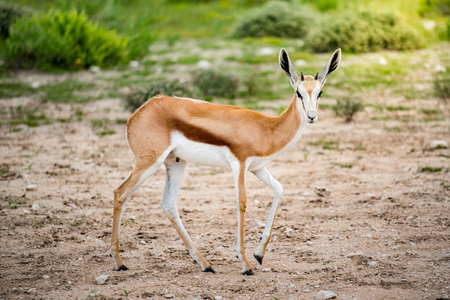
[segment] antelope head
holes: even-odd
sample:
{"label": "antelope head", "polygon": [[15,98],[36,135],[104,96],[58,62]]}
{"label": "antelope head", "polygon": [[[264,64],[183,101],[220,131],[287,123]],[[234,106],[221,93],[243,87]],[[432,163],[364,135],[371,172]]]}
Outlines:
{"label": "antelope head", "polygon": [[329,75],[337,69],[339,65],[341,57],[341,50],[337,49],[332,55],[326,66],[318,73],[314,76],[308,75],[303,76],[303,73],[298,77],[286,50],[282,48],[279,55],[279,62],[282,69],[286,73],[295,92],[297,99],[298,106],[303,115],[309,123],[315,123],[318,119],[317,111],[320,97],[322,93],[322,89]]}

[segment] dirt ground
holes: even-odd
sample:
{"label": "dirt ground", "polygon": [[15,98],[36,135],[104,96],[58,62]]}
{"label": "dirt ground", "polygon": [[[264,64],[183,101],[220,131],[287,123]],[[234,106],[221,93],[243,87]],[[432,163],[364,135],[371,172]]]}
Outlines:
{"label": "dirt ground", "polygon": [[[178,208],[185,226],[201,252],[217,273],[202,273],[199,266],[193,262],[184,245],[159,205],[165,179],[163,167],[139,189],[127,203],[122,221],[121,254],[130,271],[117,272],[108,254],[112,221],[113,191],[132,170],[133,158],[125,140],[125,124],[111,124],[117,134],[99,137],[88,121],[90,117],[120,119],[129,117],[119,100],[102,100],[83,105],[84,120],[11,130],[7,125],[0,128],[0,164],[3,170],[0,183],[1,299],[313,299],[319,290],[331,290],[341,299],[449,299],[450,292],[449,149],[430,149],[431,140],[449,140],[450,120],[447,109],[436,101],[405,101],[402,105],[444,110],[444,120],[424,123],[415,110],[391,112],[389,122],[372,118],[380,113],[368,107],[351,123],[345,123],[329,110],[320,110],[318,123],[310,124],[300,142],[269,165],[272,174],[282,183],[285,192],[276,217],[273,235],[261,267],[251,255],[257,246],[272,202],[273,192],[252,174],[248,175],[248,202],[245,220],[245,242],[247,254],[254,268],[255,276],[240,275],[241,264],[235,257],[237,219],[232,176],[229,170],[188,164],[180,193]],[[53,116],[73,115],[76,105],[45,103],[44,111]],[[33,99],[18,98],[0,103],[3,110],[12,105],[33,105]],[[100,275],[110,275],[105,285],[98,285],[94,279]],[[330,194],[317,195],[316,187],[325,187]],[[424,167],[443,168],[436,172],[421,171]],[[401,122],[405,114],[413,121]],[[326,141],[338,142],[325,147]]]}

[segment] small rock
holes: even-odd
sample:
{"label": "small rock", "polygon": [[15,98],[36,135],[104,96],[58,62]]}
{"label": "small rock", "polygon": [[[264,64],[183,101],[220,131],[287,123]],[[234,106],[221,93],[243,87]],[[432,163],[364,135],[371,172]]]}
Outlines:
{"label": "small rock", "polygon": [[134,60],[133,60],[129,62],[129,66],[132,68],[136,68],[139,67],[139,62]]}
{"label": "small rock", "polygon": [[98,66],[91,66],[89,69],[90,72],[95,73],[99,73],[100,71],[100,67]]}
{"label": "small rock", "polygon": [[43,275],[44,280],[45,279],[49,279],[51,277],[48,275]]}
{"label": "small rock", "polygon": [[387,58],[381,57],[378,59],[379,64],[384,66],[388,64],[388,61],[385,59]]}
{"label": "small rock", "polygon": [[262,272],[270,272],[271,270],[271,268],[262,268]]}
{"label": "small rock", "polygon": [[257,55],[264,56],[274,55],[275,54],[275,50],[273,48],[269,47],[263,47],[265,48],[261,48],[257,50]]}
{"label": "small rock", "polygon": [[221,296],[216,296],[215,295],[214,300],[220,300],[224,298]]}
{"label": "small rock", "polygon": [[31,209],[31,210],[36,211],[40,209],[40,207],[38,203],[33,203]]}
{"label": "small rock", "polygon": [[309,246],[312,246],[314,243],[312,241],[308,241],[305,243]]}
{"label": "small rock", "polygon": [[304,292],[306,293],[310,293],[311,291],[311,289],[305,289]]}
{"label": "small rock", "polygon": [[301,59],[297,60],[294,62],[294,64],[296,67],[301,67],[306,65],[306,61]]}
{"label": "small rock", "polygon": [[315,192],[318,196],[322,197],[325,197],[330,195],[331,191],[325,187],[317,187],[315,188]]}
{"label": "small rock", "polygon": [[34,81],[29,85],[34,89],[36,89],[40,87],[41,86],[40,82],[36,81]]}
{"label": "small rock", "polygon": [[23,211],[25,214],[29,214],[30,212],[30,210],[24,209]]}
{"label": "small rock", "polygon": [[430,142],[430,148],[435,149],[440,149],[444,148],[447,149],[448,147],[448,143],[446,141],[440,140],[434,140]]}
{"label": "small rock", "polygon": [[378,267],[378,266],[377,262],[373,261],[372,261],[368,263],[369,267],[374,268]]}
{"label": "small rock", "polygon": [[423,20],[422,23],[424,29],[428,31],[433,31],[433,29],[434,29],[436,25],[435,21],[431,20]]}
{"label": "small rock", "polygon": [[211,63],[209,61],[205,60],[200,60],[199,62],[198,60],[197,66],[198,68],[203,69],[209,69],[211,67]]}
{"label": "small rock", "polygon": [[291,231],[292,233],[293,229],[288,227],[287,227],[285,231],[286,231],[286,236],[289,238],[293,237],[292,236]]}
{"label": "small rock", "polygon": [[98,285],[102,285],[106,283],[108,280],[110,276],[111,275],[100,275],[96,277],[95,280]]}
{"label": "small rock", "polygon": [[348,257],[363,256],[364,255],[363,252],[360,251],[356,252],[347,254],[347,258]]}
{"label": "small rock", "polygon": [[139,242],[144,245],[147,244],[146,241],[142,240]]}
{"label": "small rock", "polygon": [[93,215],[93,211],[87,211],[85,214],[86,217]]}
{"label": "small rock", "polygon": [[263,228],[265,227],[265,223],[264,223],[259,220],[255,220],[254,225],[255,227],[259,228]]}
{"label": "small rock", "polygon": [[31,184],[26,187],[26,191],[36,191],[37,189],[37,185],[35,184]]}
{"label": "small rock", "polygon": [[174,298],[175,296],[172,294],[165,294],[164,297],[170,299],[170,298]]}
{"label": "small rock", "polygon": [[332,291],[328,291],[320,290],[315,296],[316,299],[321,300],[332,299],[336,299],[337,295],[337,294]]}
{"label": "small rock", "polygon": [[441,65],[436,65],[435,68],[437,72],[440,72],[445,73],[446,71],[446,67],[445,67]]}
{"label": "small rock", "polygon": [[28,294],[35,293],[37,292],[36,288],[32,288],[27,291]]}

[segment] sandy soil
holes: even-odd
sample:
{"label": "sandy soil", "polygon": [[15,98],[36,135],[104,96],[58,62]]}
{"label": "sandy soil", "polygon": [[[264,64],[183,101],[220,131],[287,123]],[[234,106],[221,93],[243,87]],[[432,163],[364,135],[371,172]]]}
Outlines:
{"label": "sandy soil", "polygon": [[[449,185],[449,149],[429,150],[431,140],[449,140],[450,116],[439,122],[423,122],[416,111],[390,112],[391,121],[372,120],[379,112],[368,108],[349,124],[335,117],[330,110],[320,110],[318,123],[309,126],[300,142],[269,165],[271,172],[283,185],[285,192],[275,221],[273,237],[261,267],[251,255],[256,248],[272,202],[272,191],[252,175],[248,176],[248,202],[245,227],[245,246],[255,272],[255,276],[244,276],[239,273],[242,264],[235,257],[236,229],[237,225],[233,183],[230,170],[188,164],[180,193],[179,209],[183,222],[197,246],[215,270],[215,274],[201,272],[200,267],[192,261],[184,245],[159,206],[165,178],[163,167],[135,193],[125,208],[121,236],[122,256],[130,271],[117,273],[108,254],[112,220],[113,191],[133,168],[133,158],[125,139],[125,125],[110,125],[118,133],[100,138],[89,124],[89,118],[128,118],[119,100],[103,100],[84,105],[84,121],[41,126],[14,132],[7,126],[0,127],[0,166],[11,171],[1,174],[0,205],[1,273],[0,298],[7,299],[245,299],[312,299],[319,290],[333,290],[340,299],[449,299],[450,291],[449,203],[450,190],[442,185]],[[44,110],[53,116],[73,115],[76,106],[46,103]],[[7,106],[34,103],[29,98],[1,102],[3,111]],[[338,141],[338,149],[324,149],[319,141]],[[102,274],[111,276],[105,285],[98,285],[94,279]],[[316,187],[326,187],[331,193],[321,196],[316,194]],[[443,168],[440,172],[420,172],[426,166]],[[424,104],[411,101],[401,104],[417,108]],[[412,122],[401,122],[403,114],[409,114]],[[438,108],[438,103],[430,100],[421,102]],[[31,184],[37,185],[35,190],[25,190]]]}

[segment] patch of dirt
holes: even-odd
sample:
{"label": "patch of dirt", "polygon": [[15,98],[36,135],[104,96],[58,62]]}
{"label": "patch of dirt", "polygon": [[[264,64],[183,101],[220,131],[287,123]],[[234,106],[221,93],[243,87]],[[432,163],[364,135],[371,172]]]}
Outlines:
{"label": "patch of dirt", "polygon": [[[2,247],[0,298],[93,299],[169,299],[221,299],[311,299],[320,290],[332,290],[342,299],[448,299],[450,294],[449,201],[449,149],[428,150],[431,140],[449,140],[450,116],[439,122],[411,122],[371,120],[369,111],[359,115],[354,123],[347,124],[334,117],[330,110],[321,110],[319,123],[309,125],[299,143],[267,166],[285,189],[276,218],[272,237],[262,267],[252,257],[263,231],[259,224],[267,219],[272,199],[272,191],[254,176],[248,175],[248,202],[245,220],[245,242],[247,254],[254,268],[255,276],[240,275],[241,264],[235,257],[237,219],[231,171],[218,168],[190,165],[186,169],[178,206],[183,222],[199,249],[217,273],[202,273],[199,266],[193,262],[181,240],[159,206],[166,174],[162,168],[135,192],[125,208],[121,233],[121,254],[130,271],[117,273],[108,254],[112,221],[113,191],[132,170],[133,158],[125,140],[125,124],[110,123],[116,134],[99,137],[89,123],[89,117],[119,119],[127,116],[118,99],[88,103],[83,120],[22,129],[18,133],[5,126],[1,127],[0,162],[3,172],[0,177],[0,236]],[[102,274],[111,275],[106,285],[97,285],[94,278]],[[338,149],[324,149],[320,141],[338,141]],[[64,105],[47,103],[47,109],[65,112]],[[443,168],[440,172],[420,172],[426,166]],[[330,194],[316,195],[316,187],[326,187]],[[401,130],[387,131],[385,126],[398,126]],[[31,183],[36,189],[26,190]]]}

